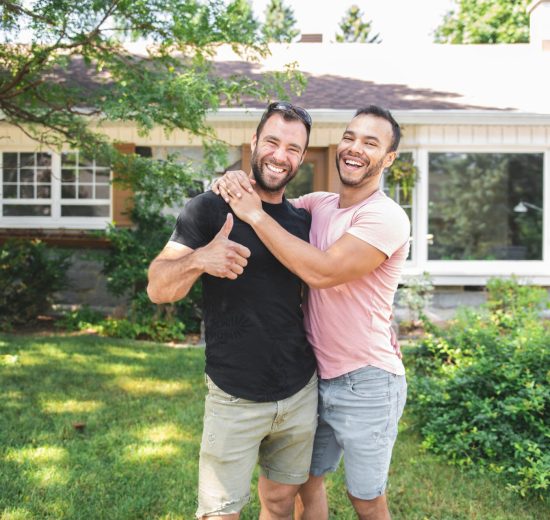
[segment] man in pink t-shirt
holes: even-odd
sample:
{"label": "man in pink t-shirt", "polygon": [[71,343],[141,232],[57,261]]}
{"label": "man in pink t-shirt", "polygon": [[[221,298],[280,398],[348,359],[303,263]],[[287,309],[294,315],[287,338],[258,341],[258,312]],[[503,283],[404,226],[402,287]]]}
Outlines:
{"label": "man in pink t-shirt", "polygon": [[[229,203],[238,217],[249,224],[268,248],[288,269],[296,274],[310,287],[305,315],[306,332],[317,357],[319,376],[319,423],[316,435],[309,480],[300,491],[296,519],[328,519],[328,508],[323,479],[325,474],[336,469],[343,454],[348,494],[359,518],[382,520],[390,518],[385,491],[392,449],[397,435],[397,425],[406,400],[405,372],[391,327],[392,304],[409,247],[410,222],[401,207],[378,189],[382,172],[393,163],[400,138],[400,129],[390,112],[372,105],[358,111],[344,132],[336,153],[336,162],[341,182],[340,193],[312,193],[293,201],[296,206],[307,209],[313,217],[309,244],[289,234],[264,212],[243,171],[228,173],[216,188]],[[281,173],[287,165],[281,164]]]}

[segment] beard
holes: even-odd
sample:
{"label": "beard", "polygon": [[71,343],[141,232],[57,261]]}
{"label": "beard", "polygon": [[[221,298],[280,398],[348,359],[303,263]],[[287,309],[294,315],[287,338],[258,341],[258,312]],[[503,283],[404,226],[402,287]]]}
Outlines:
{"label": "beard", "polygon": [[275,182],[269,182],[267,176],[264,172],[261,159],[257,155],[256,151],[253,151],[251,158],[251,165],[254,178],[257,184],[263,191],[273,193],[283,190],[288,183],[295,177],[299,168],[293,169],[290,163],[278,163],[272,160],[270,162],[272,165],[284,168],[288,171],[288,174]]}
{"label": "beard", "polygon": [[364,180],[375,176],[379,174],[383,169],[383,162],[385,158],[381,158],[378,162],[374,163],[370,163],[366,169],[365,173],[359,178],[347,178],[342,175],[340,168],[340,159],[338,155],[336,157],[336,166],[339,176],[340,180],[343,185],[350,186],[357,186],[363,183]]}

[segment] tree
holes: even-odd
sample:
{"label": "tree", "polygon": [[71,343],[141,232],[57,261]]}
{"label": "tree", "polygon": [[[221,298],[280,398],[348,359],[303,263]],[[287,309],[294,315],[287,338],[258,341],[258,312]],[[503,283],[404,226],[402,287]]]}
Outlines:
{"label": "tree", "polygon": [[357,5],[352,5],[345,14],[340,23],[339,28],[341,32],[336,34],[336,42],[350,42],[373,43],[381,43],[381,39],[379,33],[372,35],[371,32],[372,21],[364,19],[364,15]]}
{"label": "tree", "polygon": [[272,42],[291,42],[300,32],[296,27],[296,21],[292,8],[284,4],[282,0],[271,0],[266,9],[265,14],[265,22],[262,28],[262,32],[267,41]]}
{"label": "tree", "polygon": [[[219,152],[220,147],[211,128],[205,122],[205,115],[223,104],[232,105],[240,102],[242,94],[263,99],[283,94],[285,75],[268,78],[263,85],[241,76],[219,77],[210,59],[221,44],[229,44],[242,56],[262,58],[268,51],[248,2],[243,0],[83,0],[76,2],[62,0],[5,0],[0,5],[0,119],[18,127],[33,138],[49,146],[60,146],[63,142],[81,150],[109,155],[112,160],[124,162],[118,170],[124,170],[130,163],[116,154],[111,145],[96,129],[104,121],[124,120],[135,123],[141,133],[146,133],[158,124],[168,130],[181,129],[204,138],[207,150]],[[145,50],[139,55],[130,52],[128,42],[142,43]],[[179,183],[173,166],[168,175],[171,182]],[[128,175],[129,180],[139,180],[136,176]]]}
{"label": "tree", "polygon": [[[285,96],[286,89],[298,86],[303,79],[291,70],[264,78],[262,83],[240,76],[221,77],[216,71],[212,59],[219,45],[228,44],[245,60],[259,59],[267,54],[268,48],[246,0],[48,0],[3,0],[0,4],[0,120],[15,126],[45,146],[58,149],[66,143],[72,148],[110,163],[119,183],[132,189],[134,201],[131,217],[135,225],[131,230],[112,228],[106,231],[111,240],[110,256],[103,258],[110,288],[116,292],[123,286],[131,292],[131,308],[135,319],[157,312],[145,298],[146,266],[159,249],[142,237],[166,236],[173,222],[161,212],[164,207],[178,204],[195,184],[197,172],[189,165],[118,153],[115,146],[98,130],[103,122],[122,120],[134,123],[143,135],[156,126],[161,126],[168,132],[179,129],[201,137],[206,151],[205,171],[213,172],[224,157],[224,147],[205,120],[207,113],[225,105],[239,104],[242,96],[266,99]],[[130,42],[141,44],[145,50],[140,54],[130,52]]]}
{"label": "tree", "polygon": [[450,11],[444,18],[443,22],[437,29],[435,33],[435,41],[442,43],[465,44],[488,43],[525,43],[529,41],[529,17],[527,9],[532,0],[457,0],[458,5],[456,10]]}

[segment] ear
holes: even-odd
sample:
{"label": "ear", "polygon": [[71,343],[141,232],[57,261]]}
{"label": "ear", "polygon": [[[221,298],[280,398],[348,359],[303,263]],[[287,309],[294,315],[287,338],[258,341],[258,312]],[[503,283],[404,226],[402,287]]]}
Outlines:
{"label": "ear", "polygon": [[395,160],[397,156],[397,152],[393,151],[388,153],[387,153],[384,159],[384,168],[387,168],[391,166]]}
{"label": "ear", "polygon": [[257,141],[257,136],[255,133],[252,137],[251,142],[251,152],[255,152],[254,151],[256,147]]}
{"label": "ear", "polygon": [[307,154],[307,151],[303,151],[305,152],[303,153],[300,161],[300,164],[301,166]]}

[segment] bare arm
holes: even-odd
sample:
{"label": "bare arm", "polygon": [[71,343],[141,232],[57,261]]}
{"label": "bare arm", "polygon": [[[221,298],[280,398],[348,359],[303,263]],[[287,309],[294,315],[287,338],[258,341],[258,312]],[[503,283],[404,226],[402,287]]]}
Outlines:
{"label": "bare arm", "polygon": [[250,252],[247,248],[228,239],[233,224],[232,215],[228,214],[225,224],[211,242],[204,247],[194,250],[183,245],[176,246],[169,243],[153,261],[149,267],[148,276],[149,281],[147,291],[150,299],[155,303],[167,303],[177,301],[185,297],[198,277],[205,273],[222,278],[236,279],[244,271]]}
{"label": "bare arm", "polygon": [[261,240],[280,262],[297,275],[309,286],[317,288],[324,288],[331,287],[357,279],[373,271],[387,258],[383,252],[364,241],[350,234],[346,233],[325,251],[318,249],[288,232],[266,213],[262,209],[260,200],[256,193],[242,191],[239,198],[230,194],[229,198],[231,206],[239,218],[251,225]]}

